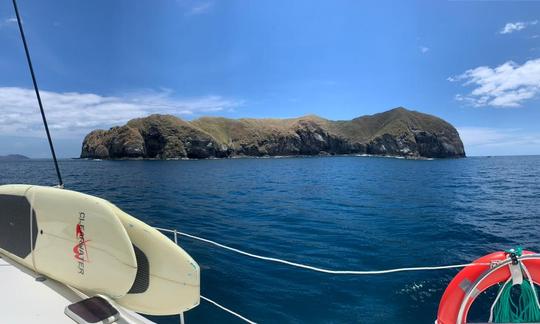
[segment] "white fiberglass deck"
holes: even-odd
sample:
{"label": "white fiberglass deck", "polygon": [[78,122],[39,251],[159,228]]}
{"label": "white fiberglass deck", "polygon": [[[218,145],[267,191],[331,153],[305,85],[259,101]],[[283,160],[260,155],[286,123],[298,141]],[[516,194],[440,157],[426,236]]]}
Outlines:
{"label": "white fiberglass deck", "polygon": [[[14,262],[4,257],[0,253],[0,323],[40,323],[38,324],[67,323],[72,324],[75,322],[64,314],[64,309],[68,305],[86,298],[87,296],[51,279],[47,279],[43,281],[36,280],[39,276],[32,271],[18,265]],[[135,313],[127,311],[116,306],[122,314],[122,319],[117,323],[154,323]]]}

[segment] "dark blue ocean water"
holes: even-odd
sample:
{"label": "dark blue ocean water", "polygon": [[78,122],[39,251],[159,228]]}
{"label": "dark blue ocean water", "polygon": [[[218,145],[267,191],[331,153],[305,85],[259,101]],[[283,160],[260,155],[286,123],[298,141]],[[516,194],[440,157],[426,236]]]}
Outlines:
{"label": "dark blue ocean water", "polygon": [[[503,157],[424,161],[355,157],[331,157],[326,158],[252,159],[184,161],[92,161],[64,160],[61,165],[67,188],[102,197],[151,225],[177,229],[256,253],[333,269],[380,269],[409,266],[443,265],[468,262],[487,253],[519,245],[540,252],[539,222],[540,206],[540,157]],[[316,273],[248,258],[182,237],[181,244],[202,267],[202,294],[256,321],[270,323],[434,323],[440,296],[457,270],[390,274],[379,276],[339,276]],[[14,183],[55,184],[54,170],[50,161],[0,162],[0,184]],[[187,323],[236,323],[234,318],[203,301],[200,306],[186,314]],[[176,318],[152,318],[161,323],[178,323]],[[479,319],[486,317],[472,314]]]}

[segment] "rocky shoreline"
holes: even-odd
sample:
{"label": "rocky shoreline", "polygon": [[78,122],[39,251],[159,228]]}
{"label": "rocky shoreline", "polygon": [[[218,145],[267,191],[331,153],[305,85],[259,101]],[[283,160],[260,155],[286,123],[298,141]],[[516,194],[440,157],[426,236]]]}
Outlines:
{"label": "rocky shoreline", "polygon": [[189,122],[170,115],[154,115],[129,121],[126,125],[105,130],[92,131],[85,137],[82,147],[81,158],[106,159],[155,159],[160,160],[256,157],[260,158],[271,157],[363,155],[384,156],[413,159],[446,158],[457,158],[465,156],[463,145],[458,133],[452,125],[437,117],[405,109],[400,107],[383,113],[361,117],[348,121],[330,121],[317,116],[310,116],[288,119],[230,119],[215,117],[205,117]]}
{"label": "rocky shoreline", "polygon": [[[429,161],[436,160],[441,158],[417,157],[411,156],[378,155],[364,154],[336,154],[332,155],[326,154],[319,154],[317,155],[299,155],[277,156],[248,156],[242,155],[226,157],[190,158],[186,157],[178,158],[168,158],[164,159],[160,158],[131,157],[111,158],[106,159],[96,158],[72,158],[72,160],[104,161],[102,160],[113,161],[188,161],[211,160],[227,160],[231,159],[235,160],[250,159],[283,159],[306,158],[324,158],[328,157],[331,158],[348,157],[371,158],[384,158],[393,159],[414,160]],[[443,159],[452,159],[450,158],[442,158]],[[458,158],[465,158],[463,157],[455,157]]]}

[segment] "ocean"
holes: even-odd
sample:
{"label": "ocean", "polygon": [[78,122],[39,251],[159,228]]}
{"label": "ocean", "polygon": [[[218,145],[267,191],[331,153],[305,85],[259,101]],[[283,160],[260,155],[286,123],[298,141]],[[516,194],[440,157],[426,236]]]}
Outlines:
{"label": "ocean", "polygon": [[[67,188],[108,199],[129,213],[154,226],[176,229],[254,253],[330,269],[367,270],[466,263],[493,251],[519,246],[540,252],[539,222],[540,206],[540,156],[522,156],[423,161],[368,157],[333,157],[167,161],[106,161],[62,160],[60,165]],[[179,243],[201,266],[202,294],[251,319],[263,323],[434,323],[440,298],[446,286],[458,270],[426,271],[367,276],[329,275],[249,258],[182,236]],[[17,183],[52,185],[56,183],[53,163],[48,160],[32,160],[23,162],[0,162],[0,184]],[[185,314],[186,323],[240,323],[237,319],[202,300],[201,305]],[[488,296],[481,296],[473,308],[470,319],[487,321]],[[178,323],[178,317],[151,317],[157,323]]]}

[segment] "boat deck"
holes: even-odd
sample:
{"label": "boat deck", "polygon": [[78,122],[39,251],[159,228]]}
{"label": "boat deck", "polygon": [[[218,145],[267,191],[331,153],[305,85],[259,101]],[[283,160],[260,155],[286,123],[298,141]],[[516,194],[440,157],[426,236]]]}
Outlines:
{"label": "boat deck", "polygon": [[[72,324],[75,322],[64,314],[65,307],[73,303],[87,298],[87,296],[60,283],[51,279],[42,277],[30,270],[19,265],[13,261],[0,255],[0,302],[1,306],[0,323],[25,323],[56,324],[67,323]],[[117,323],[154,323],[133,312],[127,311],[115,305],[122,315],[122,319]]]}

